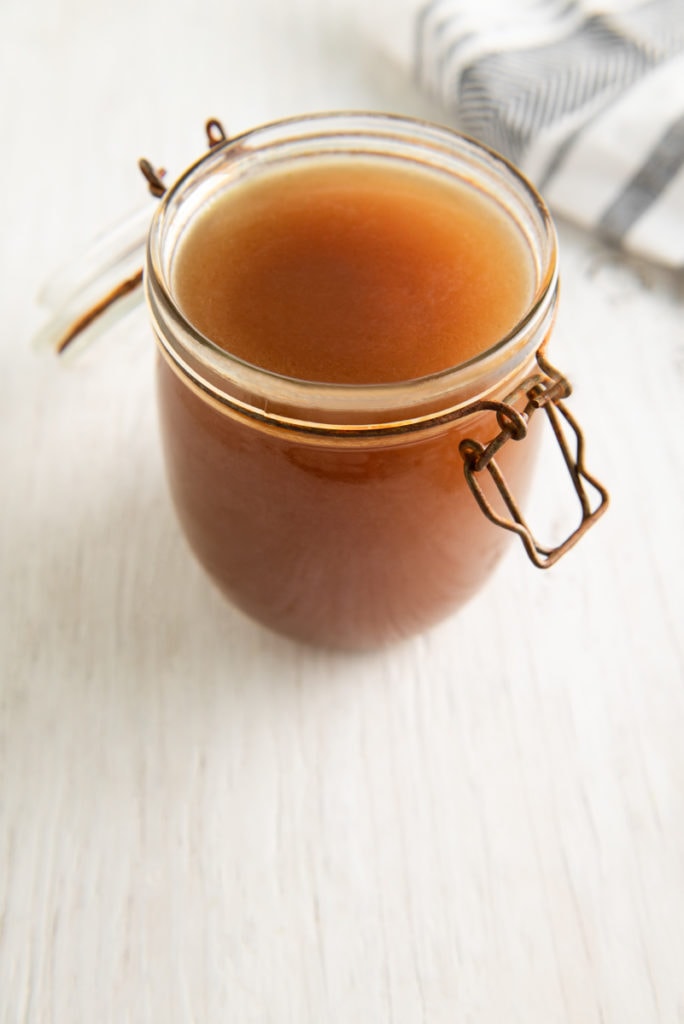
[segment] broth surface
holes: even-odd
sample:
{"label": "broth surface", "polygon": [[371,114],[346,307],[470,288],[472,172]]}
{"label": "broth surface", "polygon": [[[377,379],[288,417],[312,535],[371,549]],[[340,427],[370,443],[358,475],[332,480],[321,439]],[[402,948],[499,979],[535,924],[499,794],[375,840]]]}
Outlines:
{"label": "broth surface", "polygon": [[373,384],[410,380],[450,368],[486,350],[515,326],[531,302],[534,287],[530,254],[521,232],[491,199],[475,189],[427,171],[365,157],[317,162],[288,171],[272,170],[213,199],[182,237],[175,257],[173,285],[177,303],[189,321],[209,339],[245,361],[290,377],[330,383]]}

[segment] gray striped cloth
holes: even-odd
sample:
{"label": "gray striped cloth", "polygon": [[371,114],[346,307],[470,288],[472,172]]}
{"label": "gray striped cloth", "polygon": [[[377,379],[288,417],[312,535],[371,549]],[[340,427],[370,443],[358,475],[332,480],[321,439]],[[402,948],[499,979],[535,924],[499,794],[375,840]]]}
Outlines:
{"label": "gray striped cloth", "polygon": [[449,109],[455,126],[502,152],[531,178],[554,211],[643,256],[674,267],[684,267],[684,0],[603,0],[430,0],[419,7],[407,0],[394,0],[391,8],[394,35],[386,36],[399,58],[413,63],[417,80]]}

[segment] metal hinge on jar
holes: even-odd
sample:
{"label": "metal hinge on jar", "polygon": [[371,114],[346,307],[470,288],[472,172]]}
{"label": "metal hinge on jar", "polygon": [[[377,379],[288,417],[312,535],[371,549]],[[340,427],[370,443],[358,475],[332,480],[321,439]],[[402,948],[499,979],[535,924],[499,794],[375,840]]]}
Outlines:
{"label": "metal hinge on jar", "polygon": [[[588,472],[584,464],[584,437],[580,427],[563,402],[571,393],[571,384],[537,352],[537,362],[544,376],[527,391],[527,403],[521,412],[508,403],[487,403],[495,411],[500,432],[485,445],[474,439],[464,439],[458,447],[463,459],[466,480],[482,512],[495,524],[519,536],[531,561],[539,568],[550,568],[572,547],[605,511],[609,502],[608,492],[599,481]],[[544,546],[535,539],[494,458],[506,442],[522,440],[527,434],[529,421],[535,412],[540,409],[545,411],[562,454],[581,507],[581,520],[577,528],[559,544],[553,547]],[[485,495],[477,476],[487,470],[509,513],[509,519],[497,513]]]}

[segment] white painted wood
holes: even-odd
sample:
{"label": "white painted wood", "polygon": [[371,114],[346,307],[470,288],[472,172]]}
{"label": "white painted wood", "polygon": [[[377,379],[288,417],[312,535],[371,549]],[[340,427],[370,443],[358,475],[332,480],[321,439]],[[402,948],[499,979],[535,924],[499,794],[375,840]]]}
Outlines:
{"label": "white painted wood", "polygon": [[[71,249],[139,202],[138,155],[178,171],[199,151],[204,117],[219,114],[233,130],[273,117],[332,107],[369,107],[435,114],[361,38],[342,0],[117,3],[110,8],[80,0],[6,0],[0,8],[2,161],[0,443],[2,494],[0,517],[0,1020],[9,1024],[391,1023],[396,1024],[682,1024],[684,1013],[684,683],[681,411],[684,386],[683,280],[621,259],[562,225],[564,295],[554,354],[576,383],[574,406],[587,429],[590,464],[613,489],[611,513],[568,560],[546,575],[533,571],[514,548],[493,581],[461,614],[430,633],[383,654],[348,658],[298,648],[244,620],[218,597],[189,556],[172,515],[161,470],[151,376],[151,348],[143,329],[124,325],[71,369],[34,355],[27,344],[41,317],[33,299],[39,284]],[[540,515],[554,518],[542,475],[536,492]]]}

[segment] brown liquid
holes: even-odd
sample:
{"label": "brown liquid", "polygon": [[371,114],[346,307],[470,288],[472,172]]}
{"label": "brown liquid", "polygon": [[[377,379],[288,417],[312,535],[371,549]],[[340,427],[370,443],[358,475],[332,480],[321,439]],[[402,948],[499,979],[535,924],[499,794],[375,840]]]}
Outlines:
{"label": "brown liquid", "polygon": [[[532,285],[531,260],[521,238],[490,202],[458,186],[436,183],[431,175],[342,162],[264,178],[209,206],[182,241],[175,266],[175,294],[186,316],[214,341],[244,359],[284,374],[325,381],[367,383],[415,378],[457,364],[488,347],[512,329],[529,302]],[[229,597],[247,613],[278,630],[312,642],[344,647],[370,647],[422,629],[452,611],[478,588],[500,555],[507,537],[485,520],[465,484],[458,444],[464,435],[487,441],[499,431],[493,414],[478,415],[426,434],[362,441],[322,439],[266,427],[206,398],[163,358],[159,359],[159,386],[162,426],[170,484],[181,520],[195,553]],[[532,449],[528,441],[503,448],[499,462],[518,493],[529,473]]]}
{"label": "brown liquid", "polygon": [[533,285],[529,258],[524,241],[511,221],[503,218],[493,201],[469,188],[442,181],[437,175],[364,161],[348,161],[271,174],[215,200],[184,237],[175,261],[174,288],[181,310],[204,335],[239,358],[281,374],[316,381],[359,384],[409,380],[452,367],[487,349],[510,331],[530,303]]}

